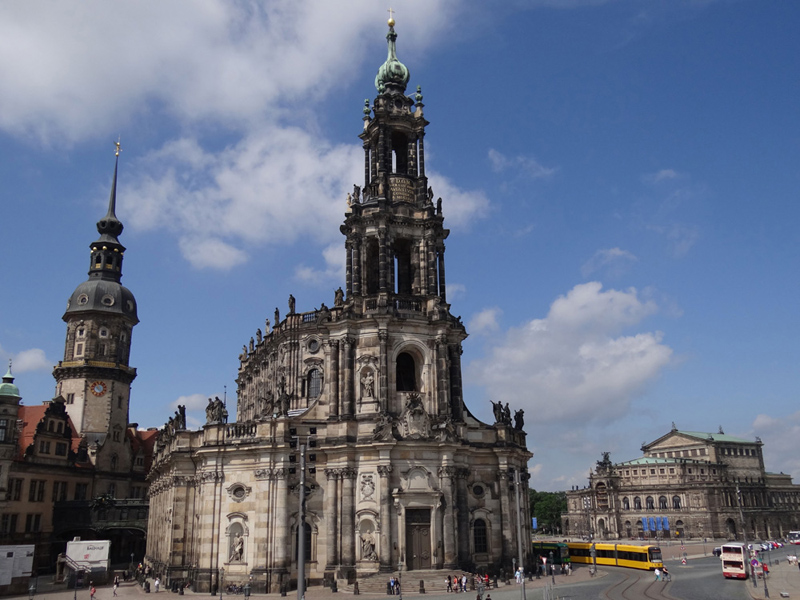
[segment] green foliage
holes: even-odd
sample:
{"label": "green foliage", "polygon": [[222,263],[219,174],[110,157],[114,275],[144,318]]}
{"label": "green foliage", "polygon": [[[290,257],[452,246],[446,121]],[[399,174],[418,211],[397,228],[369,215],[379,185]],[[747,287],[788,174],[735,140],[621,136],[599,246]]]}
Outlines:
{"label": "green foliage", "polygon": [[561,515],[567,511],[566,492],[538,492],[530,488],[529,493],[529,498],[531,514],[537,518],[538,532],[550,533],[552,534],[559,533],[561,528]]}

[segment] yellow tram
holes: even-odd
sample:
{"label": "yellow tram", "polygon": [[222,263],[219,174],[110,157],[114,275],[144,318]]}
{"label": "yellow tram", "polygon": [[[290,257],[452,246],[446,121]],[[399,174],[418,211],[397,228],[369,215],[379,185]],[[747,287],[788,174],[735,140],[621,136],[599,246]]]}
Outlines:
{"label": "yellow tram", "polygon": [[662,555],[659,547],[652,545],[633,545],[606,543],[568,542],[570,561],[574,563],[592,564],[594,562],[591,553],[592,545],[596,552],[596,564],[650,570],[663,568]]}

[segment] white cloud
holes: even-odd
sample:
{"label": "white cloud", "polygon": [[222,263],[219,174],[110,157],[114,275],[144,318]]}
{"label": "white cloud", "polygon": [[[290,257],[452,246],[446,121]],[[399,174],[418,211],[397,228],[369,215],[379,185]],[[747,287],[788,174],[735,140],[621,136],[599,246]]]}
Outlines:
{"label": "white cloud", "polygon": [[345,279],[346,261],[346,254],[343,242],[338,242],[330,245],[323,250],[323,258],[326,266],[324,270],[320,270],[302,265],[296,268],[295,276],[298,280],[311,283],[328,282],[340,282]]}
{"label": "white cloud", "polygon": [[763,451],[765,458],[765,466],[769,472],[781,472],[789,474],[796,480],[800,479],[800,456],[796,453],[797,441],[800,437],[800,410],[790,414],[776,417],[761,413],[755,419],[752,425],[753,435],[760,437],[764,443]]}
{"label": "white cloud", "polygon": [[447,298],[448,302],[452,303],[454,300],[463,299],[466,295],[466,287],[464,284],[452,282],[447,282],[446,286]]}
{"label": "white cloud", "polygon": [[[47,359],[45,353],[42,349],[34,348],[23,350],[17,353],[12,353],[5,350],[0,345],[0,358],[4,361],[12,360],[12,373],[15,374],[40,370],[49,370],[53,368],[54,362]],[[5,367],[2,372],[5,373]]]}
{"label": "white cloud", "polygon": [[560,297],[553,302],[547,317],[530,321],[521,327],[510,329],[498,345],[491,349],[488,357],[474,362],[467,371],[471,382],[485,386],[493,398],[526,409],[525,413],[545,422],[606,422],[626,413],[634,399],[670,364],[672,349],[662,343],[662,332],[643,332],[626,335],[621,334],[658,310],[655,302],[641,299],[636,289],[603,291],[600,282],[577,285],[565,296]]}
{"label": "white cloud", "polygon": [[[0,97],[4,97],[0,128],[19,137],[33,136],[44,142],[69,143],[92,137],[99,132],[116,131],[142,113],[161,112],[182,125],[199,122],[205,126],[221,123],[243,129],[254,121],[277,116],[288,110],[298,112],[298,98],[317,99],[356,74],[354,60],[378,59],[372,48],[383,45],[386,12],[371,0],[353,0],[333,10],[323,0],[277,0],[267,3],[227,2],[223,0],[193,0],[114,2],[90,0],[69,5],[56,1],[0,3],[0,57]],[[398,18],[398,55],[409,64],[453,25],[450,15],[455,3],[449,0],[409,0]]]}
{"label": "white cloud", "polygon": [[447,178],[428,169],[427,176],[436,198],[443,197],[443,212],[445,216],[445,225],[450,226],[464,228],[474,220],[482,218],[487,214],[490,202],[483,191],[467,191],[459,189]]}
{"label": "white cloud", "polygon": [[[205,150],[196,139],[186,138],[172,141],[133,164],[118,190],[119,200],[131,227],[147,230],[165,228],[177,235],[181,251],[194,267],[228,269],[247,260],[247,249],[269,244],[286,244],[306,239],[318,244],[336,244],[339,249],[334,258],[330,245],[326,252],[326,277],[339,276],[344,259],[339,226],[344,217],[347,193],[363,176],[363,149],[356,145],[328,143],[317,134],[295,128],[268,126],[251,132],[248,136],[218,153]],[[489,201],[482,192],[462,191],[443,176],[434,174],[430,178],[436,192],[443,196],[448,222],[462,226],[485,213]],[[302,266],[296,275],[301,278],[316,277],[320,272]]]}
{"label": "white cloud", "polygon": [[468,326],[468,330],[476,334],[486,334],[496,332],[499,328],[498,319],[502,312],[500,308],[496,307],[492,307],[483,310],[474,315],[470,321]]}
{"label": "white cloud", "polygon": [[514,170],[533,179],[542,178],[547,178],[553,175],[557,169],[543,166],[532,157],[520,156],[509,158],[505,156],[495,149],[489,149],[488,155],[493,171],[498,172],[502,172],[508,170]]}
{"label": "white cloud", "polygon": [[637,257],[628,251],[616,247],[614,248],[596,250],[595,254],[581,267],[582,276],[587,277],[597,271],[602,269],[612,276],[619,276],[626,269],[629,264],[638,260]]}
{"label": "white cloud", "polygon": [[649,184],[654,184],[679,178],[681,175],[676,171],[672,169],[663,169],[653,173],[649,173],[642,176],[642,181]]}

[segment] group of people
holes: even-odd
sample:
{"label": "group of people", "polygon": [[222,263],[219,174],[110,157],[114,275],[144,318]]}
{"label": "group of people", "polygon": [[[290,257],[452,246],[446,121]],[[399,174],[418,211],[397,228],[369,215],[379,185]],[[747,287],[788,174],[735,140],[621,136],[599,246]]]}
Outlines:
{"label": "group of people", "polygon": [[461,578],[458,575],[446,576],[446,591],[449,593],[456,593],[468,591],[468,585],[470,581],[470,577],[472,578],[472,589],[475,589],[479,583],[483,582],[486,589],[490,588],[489,575],[474,574],[468,577],[468,574],[462,574]]}
{"label": "group of people", "polygon": [[390,595],[400,595],[400,581],[393,576],[391,576],[389,581],[387,585],[387,593]]}
{"label": "group of people", "polygon": [[671,576],[666,565],[660,569],[656,568],[654,571],[655,577],[655,581],[671,581]]}

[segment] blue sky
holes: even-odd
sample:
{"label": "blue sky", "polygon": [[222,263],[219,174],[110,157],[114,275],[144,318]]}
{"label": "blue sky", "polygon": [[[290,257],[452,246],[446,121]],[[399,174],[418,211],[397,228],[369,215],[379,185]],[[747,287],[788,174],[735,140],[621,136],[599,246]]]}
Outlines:
{"label": "blue sky", "polygon": [[[471,333],[463,355],[466,403],[475,416],[491,421],[491,398],[525,410],[533,488],[553,491],[581,484],[603,450],[618,462],[640,456],[639,446],[676,427],[762,438],[768,470],[800,476],[798,269],[799,110],[800,3],[763,0],[552,0],[478,3],[453,0],[401,0],[394,3],[399,57],[411,72],[409,92],[421,85],[427,119],[426,166],[451,232],[447,247],[448,299]],[[123,282],[137,297],[141,322],[134,331],[131,363],[140,372],[133,386],[131,419],[142,427],[161,426],[179,402],[189,404],[191,422],[198,424],[207,397],[234,391],[239,351],[292,292],[300,312],[333,302],[333,291],[344,282],[342,223],[347,192],[363,178],[359,135],[364,99],[376,96],[373,79],[386,54],[386,6],[373,0],[237,2],[215,0],[63,3],[36,1],[0,3],[0,174],[3,214],[4,293],[0,302],[0,359],[11,358],[25,404],[38,404],[53,396],[52,366],[63,356],[65,302],[86,275],[96,221],[105,213],[117,136],[122,140],[117,214],[126,226],[120,240],[127,248]]]}

